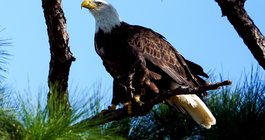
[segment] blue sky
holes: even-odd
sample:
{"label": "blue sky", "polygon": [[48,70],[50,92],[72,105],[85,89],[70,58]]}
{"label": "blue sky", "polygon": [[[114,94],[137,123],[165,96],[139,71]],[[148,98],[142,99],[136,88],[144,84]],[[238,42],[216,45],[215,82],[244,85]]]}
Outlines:
{"label": "blue sky", "polygon": [[[170,43],[186,58],[195,62],[204,67],[205,71],[211,72],[218,76],[220,74],[226,79],[228,78],[234,81],[238,81],[243,72],[249,73],[252,65],[256,67],[257,63],[254,58],[232,26],[225,17],[221,17],[221,11],[216,2],[212,1],[180,0],[176,1],[170,0],[109,0],[118,11],[122,19],[128,23],[142,25],[151,28],[165,36]],[[47,87],[47,80],[50,57],[48,39],[45,21],[41,4],[41,0],[11,1],[0,1],[0,28],[5,30],[0,33],[0,37],[11,39],[12,47],[6,47],[6,50],[12,55],[7,66],[8,70],[6,77],[7,84],[16,90],[22,92],[29,87],[33,92],[37,93],[38,89]],[[88,89],[96,82],[102,82],[103,87],[107,89],[111,89],[112,79],[105,70],[100,59],[95,53],[93,42],[95,27],[95,22],[91,14],[85,9],[81,10],[80,7],[82,0],[63,0],[63,7],[67,21],[67,28],[70,38],[70,47],[76,59],[71,68],[69,83],[72,88]],[[265,1],[252,0],[246,2],[246,9],[260,30],[265,34],[265,25],[264,10]]]}

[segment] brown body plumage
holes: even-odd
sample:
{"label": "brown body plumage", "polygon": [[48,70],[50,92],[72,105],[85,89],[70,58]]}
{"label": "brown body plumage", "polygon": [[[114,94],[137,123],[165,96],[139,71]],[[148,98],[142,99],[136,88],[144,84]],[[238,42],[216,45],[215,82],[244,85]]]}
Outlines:
{"label": "brown body plumage", "polygon": [[[161,91],[169,90],[170,83],[167,81],[174,81],[180,86],[186,86],[193,87],[201,85],[206,83],[201,78],[194,74],[190,71],[184,58],[173,48],[171,44],[167,42],[163,36],[155,32],[150,29],[139,26],[134,25],[130,25],[124,22],[121,22],[121,25],[113,28],[112,32],[108,33],[104,33],[101,29],[95,34],[95,45],[96,51],[103,61],[103,64],[108,72],[109,72],[114,79],[114,86],[121,87],[125,86],[125,81],[127,77],[137,64],[139,62],[143,64],[148,70],[160,75],[158,79],[155,74],[147,75],[145,76],[151,76],[144,79],[149,79],[156,84]],[[124,98],[124,93],[119,93],[120,95],[116,98]],[[189,61],[191,66],[197,65]],[[137,75],[140,72],[136,70]],[[117,102],[117,103],[113,102],[115,104],[119,103],[121,101]],[[197,69],[195,72],[199,73]]]}

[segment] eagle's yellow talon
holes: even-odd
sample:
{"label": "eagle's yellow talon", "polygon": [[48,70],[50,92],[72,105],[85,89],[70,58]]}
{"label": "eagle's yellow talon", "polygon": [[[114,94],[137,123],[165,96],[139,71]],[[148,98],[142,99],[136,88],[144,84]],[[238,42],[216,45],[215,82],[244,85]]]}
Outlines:
{"label": "eagle's yellow talon", "polygon": [[135,95],[134,98],[136,102],[139,106],[142,106],[142,102],[140,100],[140,95]]}
{"label": "eagle's yellow talon", "polygon": [[112,105],[107,108],[109,109],[105,109],[100,112],[100,115],[104,115],[106,113],[110,111],[116,110],[116,105],[112,104]]}
{"label": "eagle's yellow talon", "polygon": [[116,105],[112,104],[112,105],[108,107],[108,111],[109,110],[111,111],[116,110]]}

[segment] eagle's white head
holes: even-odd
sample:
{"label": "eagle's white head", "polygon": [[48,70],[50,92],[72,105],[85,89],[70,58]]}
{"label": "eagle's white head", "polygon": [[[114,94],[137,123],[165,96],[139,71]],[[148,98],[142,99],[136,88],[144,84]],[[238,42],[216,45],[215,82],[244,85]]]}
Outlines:
{"label": "eagle's white head", "polygon": [[110,33],[113,28],[118,25],[120,25],[121,21],[118,14],[116,10],[112,5],[107,2],[103,0],[84,0],[81,5],[81,7],[87,8],[91,12],[95,19],[96,23],[96,33],[99,29],[100,28],[105,33]]}

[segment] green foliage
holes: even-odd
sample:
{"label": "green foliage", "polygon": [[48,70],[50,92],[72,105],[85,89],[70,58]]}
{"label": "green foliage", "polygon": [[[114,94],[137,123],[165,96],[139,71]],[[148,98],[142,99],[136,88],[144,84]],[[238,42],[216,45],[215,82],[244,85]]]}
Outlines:
{"label": "green foliage", "polygon": [[201,135],[206,139],[229,139],[233,138],[238,139],[265,139],[265,78],[258,70],[255,72],[251,72],[250,76],[246,76],[242,84],[238,84],[235,89],[228,88],[224,88],[216,92],[212,93],[209,99],[209,105],[212,111],[216,118],[217,123],[212,129],[208,130],[202,130],[200,135]]}
{"label": "green foliage", "polygon": [[0,139],[8,139],[37,140],[47,140],[45,139],[54,140],[67,140],[73,139],[78,140],[95,139],[123,139],[122,137],[113,135],[114,133],[107,131],[107,129],[103,129],[102,126],[90,127],[73,127],[74,124],[87,117],[93,115],[93,113],[98,113],[99,103],[99,99],[96,94],[87,100],[80,102],[76,102],[72,105],[69,113],[63,113],[63,110],[60,110],[60,108],[57,108],[58,113],[50,116],[47,107],[49,105],[42,105],[40,98],[37,105],[32,104],[30,99],[26,100],[26,101],[21,98],[19,100],[20,104],[20,108],[15,111],[8,113],[2,109],[0,109],[0,129]]}
{"label": "green foliage", "polygon": [[23,126],[22,125],[16,118],[13,113],[9,110],[4,110],[0,108],[0,139],[6,140],[13,139],[20,139],[22,138],[22,134],[24,130]]}
{"label": "green foliage", "polygon": [[[2,39],[0,36],[0,107],[3,107],[5,104],[5,100],[3,99],[5,99],[7,95],[4,94],[4,92],[5,88],[3,84],[3,80],[5,79],[5,76],[3,75],[6,71],[6,65],[8,62],[8,57],[9,55],[5,49],[3,49],[3,47],[10,46],[11,43],[10,42],[8,39]],[[0,32],[4,31],[0,29]]]}
{"label": "green foliage", "polygon": [[[9,107],[8,101],[8,97],[9,97],[6,93],[6,87],[4,86],[4,82],[5,76],[2,75],[5,74],[6,70],[6,65],[8,62],[8,58],[9,54],[5,51],[4,47],[9,46],[11,45],[10,40],[6,39],[4,39],[0,37],[0,139],[20,139],[22,135],[21,133],[23,130],[23,128],[19,121],[18,122],[12,111]],[[0,32],[4,31],[2,30],[4,29],[0,29]]]}
{"label": "green foliage", "polygon": [[170,139],[181,139],[192,134],[194,130],[194,126],[197,124],[192,120],[192,118],[186,114],[183,114],[182,112],[174,110],[172,108],[165,104],[158,104],[160,105],[156,105],[153,109],[148,115],[140,117],[134,118],[132,122],[132,127],[129,134],[130,139],[147,139],[151,140]]}
{"label": "green foliage", "polygon": [[1,87],[1,81],[0,83],[0,108],[3,107],[4,107],[6,96],[5,98],[6,95],[4,93],[4,89],[5,88]]}
{"label": "green foliage", "polygon": [[[2,39],[0,36],[0,73],[1,71],[0,76],[0,81],[2,82],[4,78],[4,75],[3,77],[2,72],[6,72],[6,66],[8,59],[9,53],[6,53],[8,52],[4,49],[3,48],[3,47],[10,46],[11,44],[9,39]],[[0,32],[4,31],[0,29]]]}
{"label": "green foliage", "polygon": [[130,126],[131,118],[127,118],[122,120],[116,121],[115,121],[102,125],[103,134],[110,134],[114,136],[117,135],[115,136],[119,136],[124,139],[128,137],[129,129],[130,131]]}

